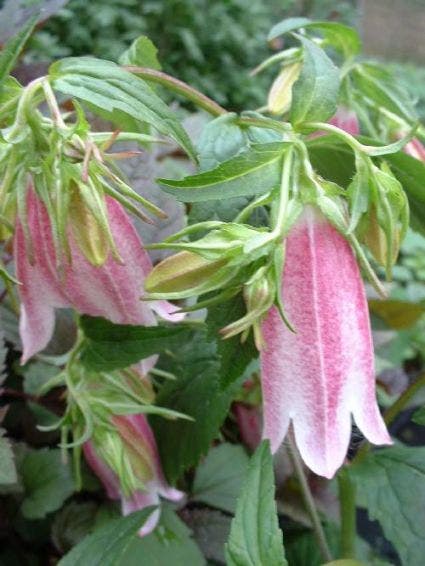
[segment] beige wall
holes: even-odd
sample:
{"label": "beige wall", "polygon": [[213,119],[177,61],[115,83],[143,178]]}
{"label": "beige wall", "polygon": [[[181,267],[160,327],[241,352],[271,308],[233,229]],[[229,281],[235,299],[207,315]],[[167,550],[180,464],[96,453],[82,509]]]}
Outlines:
{"label": "beige wall", "polygon": [[381,56],[387,59],[396,60],[403,60],[408,59],[421,64],[425,64],[425,0],[360,0],[360,6],[362,14],[361,21],[361,29],[363,37],[365,52],[369,55]]}

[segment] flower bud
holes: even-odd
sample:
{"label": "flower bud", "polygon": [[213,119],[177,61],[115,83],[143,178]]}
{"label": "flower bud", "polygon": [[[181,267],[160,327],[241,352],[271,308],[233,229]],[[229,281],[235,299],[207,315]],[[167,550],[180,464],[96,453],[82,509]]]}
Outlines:
{"label": "flower bud", "polygon": [[292,100],[292,88],[299,76],[301,69],[301,62],[297,62],[284,67],[274,81],[268,95],[268,109],[273,114],[283,114],[289,110]]}

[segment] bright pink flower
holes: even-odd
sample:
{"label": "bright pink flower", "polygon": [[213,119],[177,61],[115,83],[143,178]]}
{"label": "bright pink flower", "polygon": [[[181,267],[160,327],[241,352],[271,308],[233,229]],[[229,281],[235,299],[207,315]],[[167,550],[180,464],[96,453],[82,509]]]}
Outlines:
{"label": "bright pink flower", "polygon": [[28,227],[34,251],[32,261],[28,257],[22,224],[17,222],[14,247],[17,277],[22,284],[18,287],[21,301],[20,333],[23,344],[23,364],[36,353],[45,348],[52,336],[55,321],[54,312],[55,308],[71,307],[83,314],[105,317],[115,323],[151,325],[156,324],[154,309],[162,317],[172,320],[179,320],[182,316],[170,314],[177,308],[164,301],[147,303],[140,300],[143,280],[152,268],[152,264],[132,223],[121,205],[111,198],[106,197],[110,228],[123,263],[118,263],[111,255],[102,266],[96,267],[88,261],[75,241],[71,228],[67,229],[71,252],[71,262],[64,266],[63,273],[58,273],[50,219],[45,206],[30,187],[27,198]]}
{"label": "bright pink flower", "polygon": [[340,106],[335,114],[329,121],[330,124],[336,126],[341,129],[354,136],[359,135],[360,131],[359,124],[356,113],[353,111],[343,106]]}
{"label": "bright pink flower", "polygon": [[[95,442],[91,441],[85,443],[83,448],[86,459],[90,466],[102,482],[109,497],[114,500],[121,499],[122,514],[126,515],[148,506],[160,506],[160,496],[172,501],[178,501],[185,497],[183,493],[169,486],[166,481],[163,474],[156,444],[152,431],[144,415],[114,416],[113,422],[122,439],[123,444],[130,454],[129,461],[135,463],[133,472],[143,482],[144,488],[135,490],[129,495],[124,495],[118,477],[99,454]],[[160,515],[160,508],[158,507],[149,517],[139,532],[140,537],[150,533],[157,525]]]}
{"label": "bright pink flower", "polygon": [[277,309],[272,308],[262,326],[266,346],[261,355],[264,414],[264,436],[270,439],[273,452],[277,451],[292,421],[296,443],[305,462],[315,473],[330,478],[343,462],[349,444],[351,429],[351,413],[361,431],[374,444],[387,444],[392,443],[376,404],[373,350],[368,311],[364,288],[355,258],[347,241],[312,207],[307,207],[290,233],[286,245],[286,256],[282,288],[283,300],[288,317],[296,332],[291,332],[283,323]]}

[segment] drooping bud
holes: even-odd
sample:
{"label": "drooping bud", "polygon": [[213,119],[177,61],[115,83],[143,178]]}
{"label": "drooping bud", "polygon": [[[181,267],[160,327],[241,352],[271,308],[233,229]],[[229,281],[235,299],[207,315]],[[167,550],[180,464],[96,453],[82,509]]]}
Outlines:
{"label": "drooping bud", "polygon": [[[91,441],[84,444],[84,454],[89,464],[105,486],[108,496],[113,499],[121,499],[122,511],[125,515],[152,505],[158,506],[160,502],[160,496],[173,501],[178,501],[184,497],[183,493],[169,486],[165,480],[162,469],[154,436],[144,415],[132,415],[128,416],[117,416],[112,419],[113,428],[103,431],[99,436],[95,433]],[[140,537],[150,533],[157,525],[160,515],[159,507],[149,517],[139,532]]]}
{"label": "drooping bud", "polygon": [[140,286],[153,267],[136,231],[122,206],[110,197],[106,197],[107,213],[112,235],[122,261],[118,262],[110,253],[102,266],[97,267],[88,261],[78,245],[70,228],[67,233],[71,257],[60,274],[57,269],[57,258],[50,218],[45,206],[30,185],[27,192],[26,209],[27,222],[26,229],[31,239],[33,251],[32,258],[28,254],[25,231],[21,221],[17,223],[14,242],[14,249],[17,277],[22,284],[18,288],[21,300],[20,333],[23,344],[23,362],[45,347],[53,334],[55,308],[71,307],[82,313],[94,316],[101,316],[119,324],[156,325],[154,310],[160,311],[160,315],[171,320],[179,320],[183,316],[170,314],[176,308],[164,302],[146,303],[140,300]]}
{"label": "drooping bud", "polygon": [[312,207],[307,207],[287,238],[285,264],[282,281],[282,297],[288,317],[296,332],[291,332],[283,322],[276,307],[271,308],[262,328],[266,344],[261,353],[264,418],[264,436],[270,439],[273,452],[277,450],[292,423],[298,448],[306,464],[317,474],[331,478],[345,458],[350,438],[351,414],[360,429],[371,442],[377,444],[390,444],[391,440],[380,415],[375,396],[375,380],[372,343],[368,311],[364,288],[353,252],[345,239]]}
{"label": "drooping bud", "polygon": [[273,114],[283,114],[289,110],[292,100],[292,89],[294,84],[298,78],[301,70],[301,65],[300,61],[295,63],[291,64],[284,67],[274,81],[268,95],[268,110]]}

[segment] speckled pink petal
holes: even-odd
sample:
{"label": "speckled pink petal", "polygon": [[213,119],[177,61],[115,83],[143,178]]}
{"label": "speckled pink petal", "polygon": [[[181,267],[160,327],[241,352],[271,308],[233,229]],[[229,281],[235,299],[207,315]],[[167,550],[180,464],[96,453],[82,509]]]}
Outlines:
{"label": "speckled pink petal", "polygon": [[[27,199],[28,225],[34,250],[31,264],[27,256],[23,230],[19,222],[16,231],[14,247],[17,275],[22,284],[19,289],[22,306],[20,332],[23,344],[23,362],[46,346],[53,333],[55,308],[71,307],[81,313],[93,316],[100,316],[119,324],[156,325],[155,309],[162,317],[175,322],[185,317],[180,313],[172,314],[178,308],[162,300],[151,304],[140,300],[141,290],[145,278],[153,266],[134,227],[122,206],[111,198],[106,198],[110,227],[117,248],[122,259],[121,263],[116,261],[111,254],[101,267],[94,267],[84,256],[69,230],[68,234],[72,261],[63,268],[62,273],[58,273],[50,219],[43,203],[30,187]],[[146,364],[151,368],[155,357]]]}
{"label": "speckled pink petal", "polygon": [[367,304],[363,285],[355,258],[346,240],[313,207],[307,207],[287,239],[285,265],[282,289],[283,299],[288,317],[297,333],[292,333],[283,323],[276,308],[272,308],[262,326],[266,346],[261,354],[264,413],[264,436],[270,439],[272,450],[276,451],[286,434],[289,424],[293,424],[296,442],[304,461],[315,473],[330,478],[342,463],[346,454],[351,434],[351,414],[366,437],[375,444],[389,444],[391,441],[378,409],[375,396],[375,379],[372,344]]}

